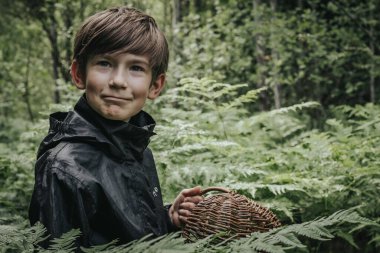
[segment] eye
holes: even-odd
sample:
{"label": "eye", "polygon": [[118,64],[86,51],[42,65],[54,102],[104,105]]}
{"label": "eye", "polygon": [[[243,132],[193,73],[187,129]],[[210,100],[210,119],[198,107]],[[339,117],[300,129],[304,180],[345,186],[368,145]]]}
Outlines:
{"label": "eye", "polygon": [[101,60],[96,63],[96,64],[102,67],[111,67],[111,63],[108,63],[110,62],[103,60]]}
{"label": "eye", "polygon": [[142,71],[142,72],[146,70],[142,67],[137,65],[134,65],[129,68],[133,71],[138,71],[138,72]]}

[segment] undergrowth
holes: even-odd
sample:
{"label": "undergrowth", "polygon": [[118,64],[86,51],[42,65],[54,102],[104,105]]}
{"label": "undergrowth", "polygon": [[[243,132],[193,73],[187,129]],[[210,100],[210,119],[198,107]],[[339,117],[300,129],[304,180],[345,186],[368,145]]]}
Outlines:
{"label": "undergrowth", "polygon": [[[380,190],[379,154],[380,150],[380,107],[376,105],[340,106],[327,109],[325,118],[314,119],[315,112],[322,109],[317,102],[307,102],[267,112],[251,112],[246,105],[254,103],[262,90],[256,90],[245,93],[246,84],[234,85],[220,83],[206,79],[184,79],[174,88],[170,89],[146,109],[157,119],[156,135],[151,143],[160,176],[163,193],[166,202],[171,202],[180,190],[194,186],[221,186],[233,189],[270,208],[280,219],[284,226],[266,233],[254,233],[250,237],[220,245],[214,245],[212,237],[193,243],[185,243],[177,233],[152,240],[143,239],[126,245],[109,244],[81,250],[88,252],[288,252],[361,252],[374,253],[380,250],[379,202]],[[34,178],[33,165],[38,142],[46,132],[47,120],[36,124],[25,124],[24,128],[10,130],[13,123],[3,126],[2,139],[8,139],[0,144],[0,175],[0,252],[33,252],[38,242],[44,238],[44,228],[40,225],[29,227],[25,218]],[[39,249],[38,252],[73,252],[73,242],[81,231],[74,230],[56,240],[49,250]],[[312,127],[315,120],[319,121],[320,128]]]}

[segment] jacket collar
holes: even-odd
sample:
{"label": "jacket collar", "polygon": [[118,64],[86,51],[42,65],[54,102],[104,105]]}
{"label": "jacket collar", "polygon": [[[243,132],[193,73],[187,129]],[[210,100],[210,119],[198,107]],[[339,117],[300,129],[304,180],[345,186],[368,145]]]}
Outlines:
{"label": "jacket collar", "polygon": [[123,121],[106,119],[93,110],[88,104],[84,93],[75,106],[74,111],[78,113],[82,117],[100,130],[123,154],[128,154],[130,149],[134,155],[141,159],[144,151],[147,147],[150,141],[151,136],[156,135],[153,131],[155,126],[155,122],[149,114],[143,111],[141,111],[130,119],[128,123]]}

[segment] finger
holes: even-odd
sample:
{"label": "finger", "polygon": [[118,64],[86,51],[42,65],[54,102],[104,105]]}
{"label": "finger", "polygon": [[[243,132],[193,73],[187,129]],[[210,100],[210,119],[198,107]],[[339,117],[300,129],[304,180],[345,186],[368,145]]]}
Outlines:
{"label": "finger", "polygon": [[200,195],[201,193],[201,188],[200,186],[196,186],[196,187],[188,189],[184,189],[181,193],[183,196],[188,197],[186,196],[191,196]]}
{"label": "finger", "polygon": [[181,221],[180,221],[178,212],[174,212],[172,216],[172,222],[175,226],[180,227],[181,225]]}
{"label": "finger", "polygon": [[189,202],[184,202],[180,204],[179,208],[180,208],[179,210],[184,209],[191,210],[189,211],[193,210],[193,209],[196,205],[195,203]]}
{"label": "finger", "polygon": [[179,215],[179,216],[183,216],[187,217],[191,215],[191,211],[185,209],[181,209],[178,211]]}
{"label": "finger", "polygon": [[173,204],[172,207],[173,205],[173,209],[174,211],[178,210],[179,206],[184,200],[185,197],[181,194],[179,194],[176,199],[175,199]]}
{"label": "finger", "polygon": [[196,204],[202,201],[203,201],[204,197],[203,199],[203,196],[201,196],[197,195],[199,196],[186,197],[184,198],[184,202],[191,202]]}
{"label": "finger", "polygon": [[187,222],[187,218],[183,216],[179,216],[179,219],[182,225],[182,226],[186,224]]}

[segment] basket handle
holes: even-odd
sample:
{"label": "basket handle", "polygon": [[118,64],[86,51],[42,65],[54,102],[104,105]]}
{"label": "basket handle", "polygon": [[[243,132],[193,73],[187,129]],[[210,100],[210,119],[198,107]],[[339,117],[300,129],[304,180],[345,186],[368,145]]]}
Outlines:
{"label": "basket handle", "polygon": [[226,193],[230,193],[231,191],[230,189],[222,187],[208,187],[201,191],[201,195],[203,195],[207,193],[207,192],[214,191],[220,191]]}

